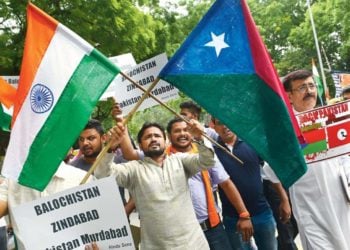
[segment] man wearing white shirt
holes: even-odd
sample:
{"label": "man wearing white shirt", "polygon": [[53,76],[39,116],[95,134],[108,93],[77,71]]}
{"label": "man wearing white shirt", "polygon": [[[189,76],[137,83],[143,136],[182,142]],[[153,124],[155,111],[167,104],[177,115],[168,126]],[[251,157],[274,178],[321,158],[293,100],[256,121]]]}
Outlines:
{"label": "man wearing white shirt", "polygon": [[[350,157],[346,156],[341,156],[335,158],[308,164],[308,171],[295,183],[289,188],[293,212],[298,224],[300,236],[304,250],[316,249],[318,250],[322,249],[326,250],[333,249],[350,250],[350,207],[343,193],[340,177],[341,172],[350,173]],[[287,75],[283,80],[284,88],[294,109],[295,113],[303,112],[315,108],[317,99],[317,88],[311,72],[304,70],[297,70]]]}

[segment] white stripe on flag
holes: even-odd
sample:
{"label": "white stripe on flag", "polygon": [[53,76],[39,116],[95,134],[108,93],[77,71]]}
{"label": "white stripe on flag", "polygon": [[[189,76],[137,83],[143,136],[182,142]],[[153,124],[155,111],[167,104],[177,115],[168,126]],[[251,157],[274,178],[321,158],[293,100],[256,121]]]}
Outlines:
{"label": "white stripe on flag", "polygon": [[11,106],[8,110],[8,107],[7,109],[5,105],[1,104],[2,108],[4,113],[12,117],[13,113],[13,106]]}

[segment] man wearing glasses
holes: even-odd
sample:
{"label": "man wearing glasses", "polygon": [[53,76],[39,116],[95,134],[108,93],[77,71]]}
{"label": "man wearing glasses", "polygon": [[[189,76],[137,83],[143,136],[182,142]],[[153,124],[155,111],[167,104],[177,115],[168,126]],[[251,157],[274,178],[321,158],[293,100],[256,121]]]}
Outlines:
{"label": "man wearing glasses", "polygon": [[290,102],[295,110],[295,111],[300,112],[306,111],[311,109],[316,106],[317,96],[317,88],[312,76],[312,73],[305,70],[299,70],[289,74],[284,78],[283,82],[286,93],[287,92]]}
{"label": "man wearing glasses", "polygon": [[[289,189],[293,212],[298,224],[300,235],[304,250],[315,249],[334,249],[350,250],[350,205],[347,201],[343,192],[340,178],[341,172],[345,172],[350,185],[350,156],[340,156],[334,158],[308,164],[308,171]],[[283,80],[284,88],[294,109],[295,113],[307,111],[312,109],[316,106],[317,96],[317,89],[311,72],[304,70],[297,70],[287,75]]]}

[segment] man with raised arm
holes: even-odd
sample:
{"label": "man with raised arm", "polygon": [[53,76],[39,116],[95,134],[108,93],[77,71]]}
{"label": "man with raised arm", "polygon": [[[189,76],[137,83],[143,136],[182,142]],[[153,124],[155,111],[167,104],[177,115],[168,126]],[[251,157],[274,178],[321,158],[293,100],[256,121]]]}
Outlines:
{"label": "man with raised arm", "polygon": [[[168,157],[165,153],[165,131],[158,123],[145,123],[138,134],[138,139],[139,145],[146,157],[142,160],[136,160],[125,163],[119,164],[112,163],[113,155],[106,155],[102,160],[95,172],[95,176],[100,177],[111,175],[115,177],[118,185],[128,188],[135,201],[136,206],[139,212],[142,231],[141,232],[141,249],[150,249],[154,250],[159,249],[210,249],[201,228],[197,221],[190,197],[188,182],[188,178],[194,175],[201,170],[209,168],[214,165],[214,152],[207,146],[202,137],[203,129],[199,122],[191,120],[190,131],[198,146],[198,154],[175,154]],[[126,130],[122,123],[118,123],[115,127],[110,130],[112,140],[114,145],[120,143],[125,139],[128,140]]]}

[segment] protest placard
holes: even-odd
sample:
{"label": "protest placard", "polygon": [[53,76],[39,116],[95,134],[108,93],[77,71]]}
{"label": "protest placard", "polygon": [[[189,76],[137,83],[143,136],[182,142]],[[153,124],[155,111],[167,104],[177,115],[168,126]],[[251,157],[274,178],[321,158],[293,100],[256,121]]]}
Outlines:
{"label": "protest placard", "polygon": [[[147,89],[151,83],[155,80],[158,74],[163,67],[167,62],[167,58],[165,53],[159,55],[145,61],[141,63],[126,71],[125,73],[141,86]],[[132,83],[119,74],[116,79],[116,88],[115,99],[119,102],[122,109],[124,115],[127,115],[141,98],[143,93],[143,91],[139,89]],[[178,97],[178,89],[161,79],[152,91],[151,93],[163,102],[166,102],[170,100]],[[147,98],[141,105],[138,110],[142,110],[159,104],[151,98]]]}
{"label": "protest placard", "polygon": [[0,76],[4,79],[10,84],[16,88],[18,87],[19,80],[19,76],[17,75],[13,75],[15,76]]}
{"label": "protest placard", "polygon": [[296,116],[303,135],[306,141],[306,143],[302,150],[305,156],[306,163],[309,163],[323,160],[350,153],[350,101],[347,101],[325,106],[301,113]]}
{"label": "protest placard", "polygon": [[[136,65],[136,62],[132,54],[130,53],[125,53],[127,54],[122,54],[117,56],[111,57],[109,57],[109,60],[113,62],[121,71],[124,71],[129,69]],[[112,97],[114,97],[115,92],[117,91],[117,87],[116,82],[115,80],[111,82],[109,86],[101,97],[100,100],[107,100],[107,98]]]}
{"label": "protest placard", "polygon": [[75,249],[84,249],[84,246],[96,241],[100,249],[135,249],[128,222],[115,179],[111,177],[109,177],[74,188],[18,206],[13,209],[13,213],[15,220],[23,239],[24,244],[27,250],[52,250]]}

